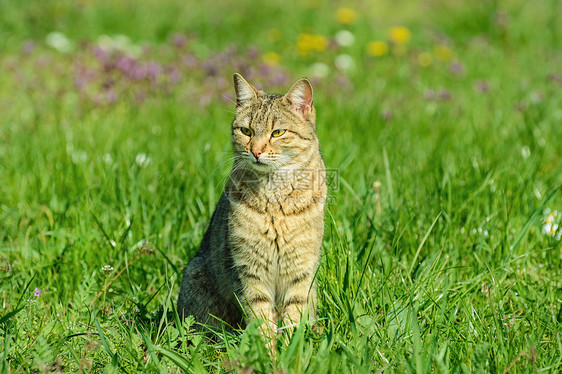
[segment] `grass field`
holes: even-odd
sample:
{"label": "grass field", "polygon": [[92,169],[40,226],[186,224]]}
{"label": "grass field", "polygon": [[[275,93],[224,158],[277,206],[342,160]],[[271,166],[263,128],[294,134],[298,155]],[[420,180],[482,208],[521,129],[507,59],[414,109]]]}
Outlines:
{"label": "grass field", "polygon": [[[408,1],[227,1],[222,4],[178,1],[45,0],[41,2],[0,0],[0,372],[195,372],[366,373],[370,372],[513,373],[562,372],[562,4],[558,0]],[[313,81],[320,142],[325,164],[339,176],[331,184],[322,262],[317,277],[319,293],[318,329],[299,328],[287,346],[279,344],[276,364],[272,363],[254,323],[237,335],[224,333],[211,342],[194,332],[190,319],[180,324],[174,310],[183,268],[194,255],[229,174],[230,128],[234,110],[231,77],[236,70],[268,91],[284,92],[301,75]]]}

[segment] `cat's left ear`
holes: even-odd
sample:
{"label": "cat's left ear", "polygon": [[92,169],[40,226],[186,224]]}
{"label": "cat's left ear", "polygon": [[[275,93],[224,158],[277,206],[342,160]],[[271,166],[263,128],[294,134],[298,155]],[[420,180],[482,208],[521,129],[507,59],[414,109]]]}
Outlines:
{"label": "cat's left ear", "polygon": [[309,115],[313,109],[313,92],[311,84],[309,80],[305,78],[302,78],[295,83],[284,97],[292,105],[290,106],[306,120]]}

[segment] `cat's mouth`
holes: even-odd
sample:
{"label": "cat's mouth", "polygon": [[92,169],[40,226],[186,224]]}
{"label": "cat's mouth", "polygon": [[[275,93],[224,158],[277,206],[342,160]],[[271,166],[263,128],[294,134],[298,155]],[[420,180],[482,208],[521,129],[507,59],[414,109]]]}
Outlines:
{"label": "cat's mouth", "polygon": [[275,163],[264,160],[258,159],[252,158],[254,159],[248,160],[249,167],[257,171],[262,172],[268,172],[274,169],[275,167]]}
{"label": "cat's mouth", "polygon": [[256,160],[250,161],[250,163],[251,165],[262,169],[265,168],[271,167],[274,166],[270,163],[268,163],[258,159],[254,159]]}
{"label": "cat's mouth", "polygon": [[263,155],[257,158],[251,154],[245,154],[246,167],[247,167],[256,171],[261,172],[270,172],[277,169],[283,165],[282,159],[272,157],[267,155]]}

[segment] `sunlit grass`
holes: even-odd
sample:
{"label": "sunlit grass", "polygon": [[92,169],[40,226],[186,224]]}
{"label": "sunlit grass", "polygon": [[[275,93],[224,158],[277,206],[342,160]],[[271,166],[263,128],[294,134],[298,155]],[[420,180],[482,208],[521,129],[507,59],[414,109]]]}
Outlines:
{"label": "sunlit grass", "polygon": [[[463,3],[453,1],[386,3],[375,6],[310,1],[292,4],[289,13],[281,2],[227,4],[222,13],[208,5],[188,6],[181,2],[147,2],[132,13],[133,2],[46,1],[43,5],[0,1],[6,11],[1,15],[0,154],[0,360],[3,372],[76,371],[300,372],[559,372],[562,367],[562,249],[560,237],[562,202],[562,98],[558,23],[562,20],[555,1],[530,5],[523,1]],[[237,70],[261,88],[281,92],[303,74],[313,79],[321,149],[328,168],[338,170],[338,178],[330,190],[322,263],[318,275],[319,305],[317,326],[301,326],[290,341],[279,340],[277,362],[270,360],[255,323],[237,335],[225,332],[210,340],[194,332],[192,319],[179,323],[174,307],[183,268],[196,252],[229,173],[230,129],[234,109],[231,76]]]}

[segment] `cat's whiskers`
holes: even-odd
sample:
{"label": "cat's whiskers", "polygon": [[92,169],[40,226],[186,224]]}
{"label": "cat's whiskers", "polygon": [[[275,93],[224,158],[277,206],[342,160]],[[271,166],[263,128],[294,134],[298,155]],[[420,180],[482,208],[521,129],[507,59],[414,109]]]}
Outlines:
{"label": "cat's whiskers", "polygon": [[230,162],[235,161],[237,156],[235,155],[231,155],[229,156],[228,156],[220,162],[218,166],[213,169],[210,174],[212,175],[220,168],[226,164]]}
{"label": "cat's whiskers", "polygon": [[222,189],[224,189],[226,185],[226,181],[229,179],[230,175],[237,171],[238,170],[242,167],[242,162],[239,161],[243,158],[241,155],[235,153],[230,159],[221,163],[221,165],[224,165],[225,163],[230,161],[234,161],[233,164],[232,168],[229,173],[228,173],[222,177],[218,184]]}

